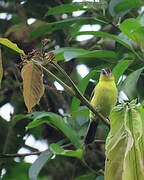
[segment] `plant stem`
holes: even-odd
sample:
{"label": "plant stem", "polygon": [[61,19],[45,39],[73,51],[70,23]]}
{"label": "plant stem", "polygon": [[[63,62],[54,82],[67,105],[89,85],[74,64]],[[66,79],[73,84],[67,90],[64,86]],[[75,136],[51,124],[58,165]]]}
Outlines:
{"label": "plant stem", "polygon": [[71,96],[75,96],[75,92],[66,84],[60,79],[52,73],[50,71],[40,64],[39,65],[47,74],[55,79],[63,86],[64,86],[64,87]]}
{"label": "plant stem", "polygon": [[96,115],[108,126],[110,125],[108,120],[97,110],[94,108],[93,107],[90,103],[82,94],[75,84],[72,80],[67,74],[57,63],[58,62],[51,61],[51,62],[56,68],[57,69],[69,80],[72,86],[73,91],[75,92],[75,96],[79,99]]}

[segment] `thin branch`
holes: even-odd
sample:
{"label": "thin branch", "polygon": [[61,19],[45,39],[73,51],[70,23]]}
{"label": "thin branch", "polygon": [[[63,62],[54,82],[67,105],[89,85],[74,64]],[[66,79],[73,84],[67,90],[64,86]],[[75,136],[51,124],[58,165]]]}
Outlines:
{"label": "thin branch", "polygon": [[0,158],[10,158],[19,157],[23,157],[33,155],[39,155],[44,151],[40,152],[42,151],[37,151],[35,152],[27,153],[19,154],[15,153],[17,154],[0,154]]}
{"label": "thin branch", "polygon": [[[38,65],[41,66],[42,69],[49,75],[56,80],[63,86],[64,86],[64,87],[68,92],[71,96],[75,96],[75,92],[67,85],[60,79],[56,76],[43,66],[40,64]],[[36,61],[31,60],[34,62]]]}
{"label": "thin branch", "polygon": [[105,140],[97,140],[99,139],[95,140],[94,139],[94,143],[105,143]]}
{"label": "thin branch", "polygon": [[109,121],[97,110],[93,107],[90,103],[82,94],[75,84],[72,80],[67,74],[57,63],[58,62],[51,61],[52,64],[55,65],[56,69],[57,69],[70,81],[72,88],[75,93],[75,95],[79,100],[80,98],[80,101],[84,103],[92,112],[96,115],[109,127],[110,125]]}
{"label": "thin branch", "polygon": [[39,150],[38,149],[25,144],[22,146],[29,150],[33,152],[38,152]]}

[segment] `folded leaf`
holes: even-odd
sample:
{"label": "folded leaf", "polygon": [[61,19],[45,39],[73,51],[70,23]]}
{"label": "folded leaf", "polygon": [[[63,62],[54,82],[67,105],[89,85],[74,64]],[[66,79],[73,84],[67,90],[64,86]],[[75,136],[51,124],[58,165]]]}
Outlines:
{"label": "folded leaf", "polygon": [[144,179],[144,150],[143,152],[144,146],[143,142],[144,140],[144,133],[143,129],[144,122],[144,118],[142,118],[144,114],[144,110],[142,106],[143,105],[137,105],[133,102],[131,103],[124,103],[114,108],[110,116],[110,121],[111,129],[106,142],[106,152],[105,173],[105,179],[108,180],[115,180],[113,179],[120,180],[140,180]]}

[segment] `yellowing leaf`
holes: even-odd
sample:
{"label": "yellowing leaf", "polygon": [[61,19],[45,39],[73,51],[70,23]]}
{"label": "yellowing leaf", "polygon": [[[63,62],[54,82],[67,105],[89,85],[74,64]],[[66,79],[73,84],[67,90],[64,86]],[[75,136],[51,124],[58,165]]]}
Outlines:
{"label": "yellowing leaf", "polygon": [[24,55],[25,55],[24,51],[19,48],[18,47],[15,43],[13,43],[9,40],[6,38],[0,38],[0,44],[1,44],[15,51]]}
{"label": "yellowing leaf", "polygon": [[40,99],[44,93],[44,88],[42,74],[42,70],[40,66],[32,62],[29,62],[23,66],[21,74],[23,79],[23,91],[24,99],[26,106],[28,110],[29,113],[35,105],[39,103]]}
{"label": "yellowing leaf", "polygon": [[0,89],[1,87],[1,81],[3,76],[3,72],[2,61],[1,48],[0,49]]}
{"label": "yellowing leaf", "polygon": [[115,107],[110,116],[110,120],[111,128],[110,132],[107,138],[106,145],[106,152],[105,173],[105,180],[140,180],[144,179],[144,130],[144,110],[142,106],[143,105],[138,105],[131,103],[129,104],[124,104],[120,106]]}

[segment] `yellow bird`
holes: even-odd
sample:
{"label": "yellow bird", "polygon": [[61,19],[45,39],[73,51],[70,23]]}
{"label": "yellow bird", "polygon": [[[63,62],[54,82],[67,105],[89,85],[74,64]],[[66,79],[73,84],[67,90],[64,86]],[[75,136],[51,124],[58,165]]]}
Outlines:
{"label": "yellow bird", "polygon": [[[100,78],[99,81],[94,90],[94,94],[91,101],[92,106],[96,109],[99,110],[102,115],[107,118],[109,116],[112,109],[116,104],[117,100],[117,90],[113,74],[109,68],[105,68],[101,70]],[[99,120],[97,116],[91,111],[89,116],[90,118],[90,123],[88,128],[87,133],[85,137],[85,144],[89,144],[93,142],[95,137],[96,130],[98,123]]]}

